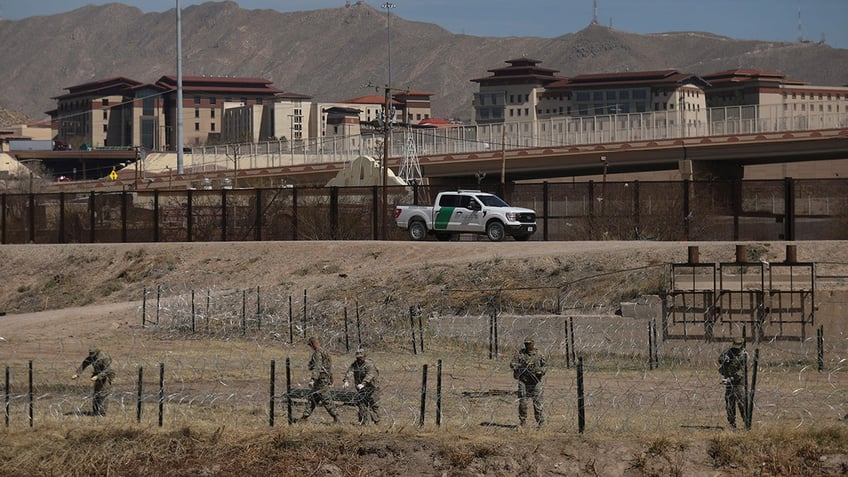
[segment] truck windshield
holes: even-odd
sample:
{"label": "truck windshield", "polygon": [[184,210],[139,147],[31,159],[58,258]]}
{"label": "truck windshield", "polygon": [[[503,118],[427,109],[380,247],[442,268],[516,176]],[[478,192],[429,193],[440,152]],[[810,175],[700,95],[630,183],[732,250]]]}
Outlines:
{"label": "truck windshield", "polygon": [[496,196],[492,195],[477,195],[476,198],[486,206],[491,207],[509,207],[509,204],[508,204],[500,198]]}

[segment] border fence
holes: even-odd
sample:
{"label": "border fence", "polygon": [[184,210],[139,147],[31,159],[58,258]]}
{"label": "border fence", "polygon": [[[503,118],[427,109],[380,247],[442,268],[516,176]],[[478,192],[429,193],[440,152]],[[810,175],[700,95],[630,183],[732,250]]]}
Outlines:
{"label": "border fence", "polygon": [[[431,204],[436,192],[429,186],[378,187],[295,187],[243,189],[0,194],[0,243],[94,243],[315,240],[404,240],[407,234],[395,226],[392,217],[395,204]],[[501,185],[477,185],[469,187],[499,194],[511,204],[536,210],[539,231],[530,239],[548,241],[575,240],[653,240],[740,241],[763,240],[848,240],[848,179],[785,179],[781,180],[584,182],[578,183],[542,182]]]}

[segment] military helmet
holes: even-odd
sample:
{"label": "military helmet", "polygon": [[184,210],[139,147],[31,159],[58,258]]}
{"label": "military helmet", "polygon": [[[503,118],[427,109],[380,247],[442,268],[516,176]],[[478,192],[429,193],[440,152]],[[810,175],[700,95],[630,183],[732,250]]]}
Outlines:
{"label": "military helmet", "polygon": [[527,345],[525,344],[535,345],[535,341],[533,337],[527,337],[524,340],[524,344]]}
{"label": "military helmet", "polygon": [[739,337],[734,337],[732,341],[732,344],[735,346],[740,347],[744,345],[745,344],[745,340],[743,338]]}
{"label": "military helmet", "polygon": [[355,355],[356,358],[365,357],[366,355],[365,350],[361,348],[360,348],[356,350]]}
{"label": "military helmet", "polygon": [[93,346],[89,348],[89,354],[91,355],[95,355],[100,353],[100,351],[98,347],[95,347]]}

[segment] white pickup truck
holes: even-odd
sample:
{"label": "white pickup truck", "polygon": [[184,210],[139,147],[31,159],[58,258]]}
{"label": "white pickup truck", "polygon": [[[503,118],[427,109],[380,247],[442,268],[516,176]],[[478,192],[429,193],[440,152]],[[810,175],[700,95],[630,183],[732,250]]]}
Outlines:
{"label": "white pickup truck", "polygon": [[508,235],[519,241],[526,241],[536,230],[536,212],[531,209],[512,207],[498,196],[476,190],[443,191],[436,196],[435,206],[398,205],[395,209],[394,216],[397,226],[408,231],[410,239],[418,241],[425,240],[428,234],[434,234],[438,240],[446,241],[460,233],[468,233],[485,234],[490,241],[501,241]]}

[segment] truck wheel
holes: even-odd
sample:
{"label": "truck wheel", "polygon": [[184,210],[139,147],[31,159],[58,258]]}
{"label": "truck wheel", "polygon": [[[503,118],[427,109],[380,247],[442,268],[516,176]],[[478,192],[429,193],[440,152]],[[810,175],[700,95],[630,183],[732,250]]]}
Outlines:
{"label": "truck wheel", "polygon": [[498,242],[503,240],[505,236],[505,230],[504,225],[500,222],[495,220],[487,224],[486,230],[486,234],[489,240],[494,242]]}
{"label": "truck wheel", "polygon": [[410,239],[416,241],[422,241],[426,239],[427,231],[426,225],[420,220],[416,220],[409,225],[408,232]]}
{"label": "truck wheel", "polygon": [[452,237],[451,233],[440,232],[435,233],[436,237],[439,241],[450,241]]}

